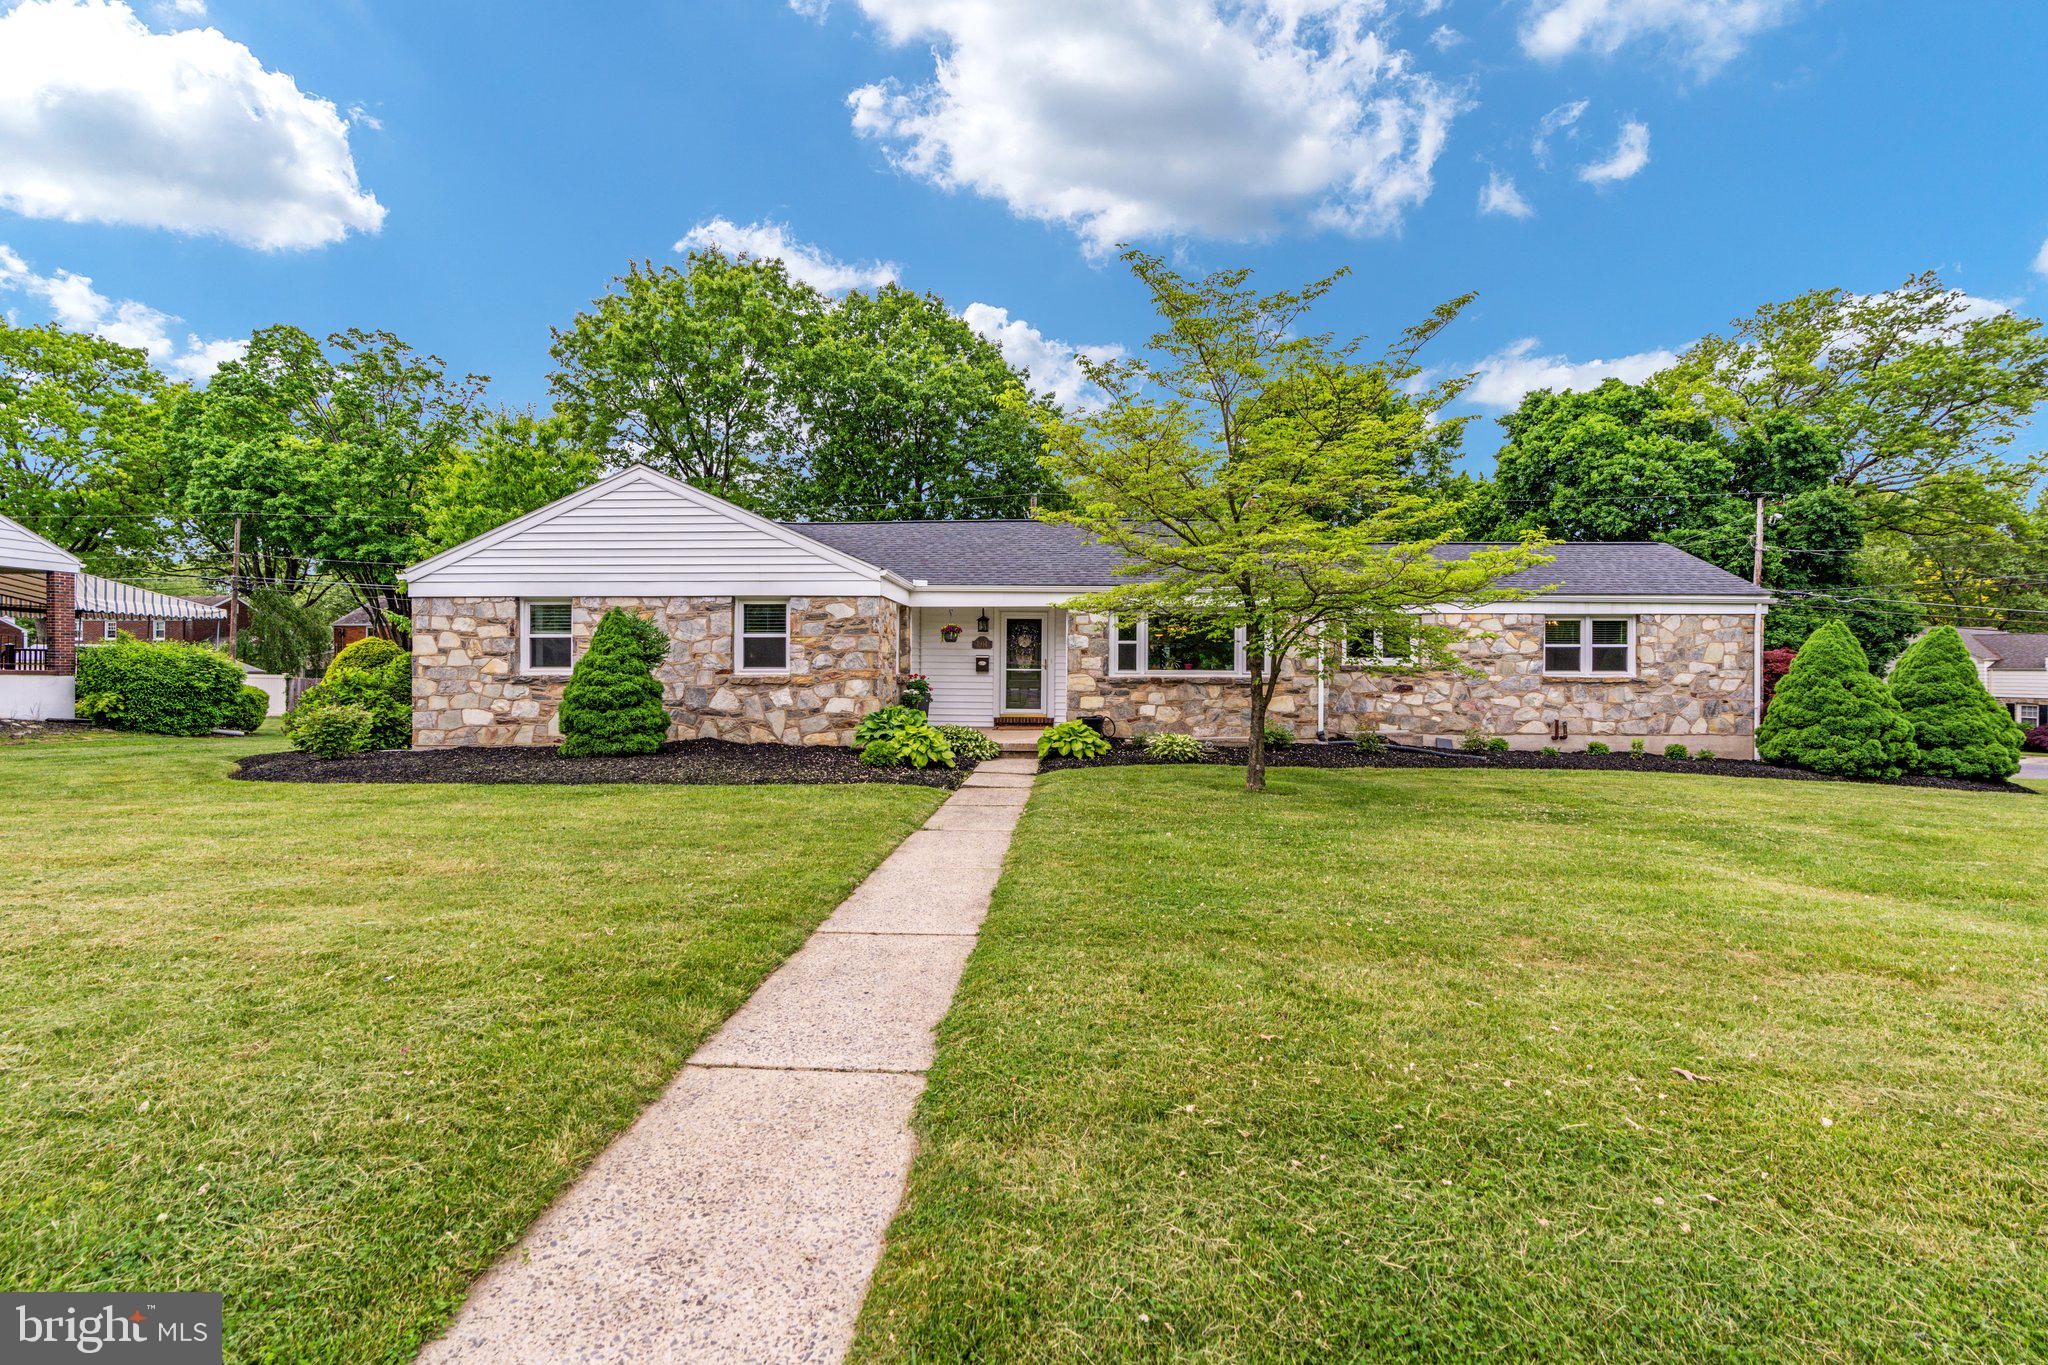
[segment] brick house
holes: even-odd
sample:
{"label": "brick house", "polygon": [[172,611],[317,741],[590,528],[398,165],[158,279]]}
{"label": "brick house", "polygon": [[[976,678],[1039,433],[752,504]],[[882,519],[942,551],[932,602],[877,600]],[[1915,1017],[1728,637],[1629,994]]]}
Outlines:
{"label": "brick house", "polygon": [[[930,680],[934,721],[981,726],[1095,718],[1115,735],[1170,729],[1226,740],[1248,731],[1245,640],[1192,622],[1117,621],[1066,608],[1069,598],[1119,583],[1117,555],[1070,527],[1033,521],[777,523],[643,467],[633,467],[411,568],[416,746],[551,744],[562,688],[603,611],[621,605],[652,618],[674,642],[658,672],[677,738],[842,745],[862,716],[894,700],[909,673]],[[1728,756],[1752,757],[1766,592],[1671,545],[1588,543],[1551,547],[1551,563],[1505,581],[1528,597],[1434,613],[1468,632],[1461,650],[1473,673],[1399,672],[1399,641],[1332,641],[1324,657],[1291,661],[1271,717],[1304,739],[1374,728],[1394,738],[1432,743],[1477,729],[1521,747],[1678,740]]]}
{"label": "brick house", "polygon": [[[334,620],[331,625],[332,649],[337,654],[349,645],[368,637],[373,633],[373,625],[370,614],[366,608],[358,607]],[[398,627],[402,629],[404,622],[400,619],[389,621],[389,625]],[[394,638],[390,628],[376,633],[388,638]],[[402,633],[395,638],[403,639]]]}
{"label": "brick house", "polygon": [[76,617],[75,597],[81,566],[76,556],[0,514],[0,620],[6,627],[0,634],[0,720],[70,720],[75,717]]}

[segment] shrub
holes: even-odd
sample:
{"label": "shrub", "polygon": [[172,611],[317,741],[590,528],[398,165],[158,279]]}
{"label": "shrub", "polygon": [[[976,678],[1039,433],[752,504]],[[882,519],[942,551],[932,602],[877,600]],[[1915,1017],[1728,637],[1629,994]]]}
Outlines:
{"label": "shrub", "polygon": [[[331,665],[326,681],[307,688],[282,725],[288,738],[294,735],[302,717],[319,709],[338,705],[360,707],[371,716],[370,747],[391,749],[408,747],[411,739],[411,657],[402,651],[396,651],[371,668],[337,670]],[[341,652],[346,655],[356,644]]]}
{"label": "shrub", "polygon": [[381,666],[398,657],[406,657],[406,652],[392,641],[379,637],[371,636],[350,644],[337,653],[325,671],[324,680],[331,682],[344,673],[354,671],[367,671]]}
{"label": "shrub", "polygon": [[2028,752],[2048,752],[2048,724],[2043,724],[2026,733],[2023,746]]}
{"label": "shrub", "polygon": [[1385,754],[1390,749],[1390,743],[1383,735],[1376,731],[1359,731],[1354,734],[1352,740],[1354,747],[1363,753],[1371,755]]}
{"label": "shrub", "polygon": [[1155,758],[1172,762],[1198,762],[1206,755],[1206,747],[1192,735],[1169,732],[1159,732],[1146,735],[1139,743],[1147,754]]}
{"label": "shrub", "polygon": [[259,730],[267,716],[270,702],[269,694],[259,687],[244,684],[229,723],[230,727],[251,735]]}
{"label": "shrub", "polygon": [[902,729],[930,725],[929,719],[924,713],[908,707],[898,705],[885,707],[864,717],[855,728],[852,738],[855,744],[865,746],[873,741],[891,736]]}
{"label": "shrub", "polygon": [[1460,738],[1459,746],[1462,751],[1469,753],[1486,753],[1489,747],[1488,738],[1482,730],[1472,730],[1464,733]]}
{"label": "shrub", "polygon": [[1510,743],[1505,737],[1492,737],[1487,739],[1485,746],[1485,751],[1491,754],[1506,753],[1510,748]]}
{"label": "shrub", "polygon": [[78,651],[76,686],[80,710],[87,718],[114,728],[166,735],[197,736],[228,725],[238,713],[244,672],[223,654],[200,646],[173,641],[143,642],[124,635],[117,642],[84,648]]}
{"label": "shrub", "polygon": [[1789,670],[1796,653],[1791,647],[1765,650],[1762,656],[1763,664],[1761,683],[1761,705],[1766,714],[1778,685]]}
{"label": "shrub", "polygon": [[863,747],[861,757],[863,762],[872,766],[909,766],[921,769],[935,765],[951,768],[956,766],[956,755],[947,738],[935,727],[925,724],[917,726],[906,726],[873,740]]}
{"label": "shrub", "polygon": [[1555,746],[1543,746],[1539,751],[1540,755],[1547,758],[1555,758],[1561,756],[1561,750]]}
{"label": "shrub", "polygon": [[646,619],[617,607],[605,612],[564,689],[559,714],[563,755],[573,757],[655,753],[665,738],[671,721],[663,705],[661,684],[653,677]]}
{"label": "shrub", "polygon": [[1000,745],[988,736],[971,727],[956,725],[943,725],[935,727],[952,748],[957,759],[979,762],[999,757],[1001,753]]}
{"label": "shrub", "polygon": [[370,712],[357,705],[329,705],[302,712],[291,734],[290,742],[294,748],[325,758],[333,758],[364,751],[372,746],[373,717]]}
{"label": "shrub", "polygon": [[1701,747],[1694,751],[1692,757],[1697,761],[1711,761],[1719,757],[1711,748]]}
{"label": "shrub", "polygon": [[1664,758],[1672,760],[1688,760],[1691,755],[1688,746],[1682,743],[1667,744],[1663,752]]}
{"label": "shrub", "polygon": [[1037,748],[1041,758],[1055,755],[1091,761],[1106,754],[1110,751],[1109,742],[1094,729],[1076,719],[1047,728],[1040,736]]}
{"label": "shrub", "polygon": [[650,618],[620,609],[606,612],[608,617],[617,614],[622,620],[614,628],[623,638],[623,642],[642,658],[650,670],[665,661],[672,644],[665,631]]}
{"label": "shrub", "polygon": [[1893,669],[1889,689],[1911,726],[1913,753],[1910,765],[1915,772],[1962,778],[2000,781],[2018,771],[2018,755],[2025,736],[2004,707],[1988,693],[1958,632],[1950,625],[1932,629],[1907,649]]}
{"label": "shrub", "polygon": [[1296,738],[1292,730],[1275,724],[1267,723],[1262,729],[1264,746],[1269,749],[1283,750],[1293,747],[1296,742]]}
{"label": "shrub", "polygon": [[1601,741],[1592,741],[1585,746],[1585,753],[1593,755],[1606,755],[1612,753],[1611,746]]}
{"label": "shrub", "polygon": [[1631,740],[1628,751],[1630,757],[1639,758],[1646,756],[1646,742],[1641,737]]}
{"label": "shrub", "polygon": [[1830,621],[1813,632],[1800,649],[1758,731],[1758,752],[1767,761],[1835,776],[1889,778],[1899,776],[1913,756],[1912,728],[1884,683],[1871,674],[1863,648],[1841,621]]}

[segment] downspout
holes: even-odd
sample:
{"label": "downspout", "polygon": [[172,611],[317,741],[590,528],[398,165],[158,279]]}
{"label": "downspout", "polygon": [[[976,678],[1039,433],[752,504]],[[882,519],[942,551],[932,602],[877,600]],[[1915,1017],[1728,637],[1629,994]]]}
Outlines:
{"label": "downspout", "polygon": [[1752,759],[1760,759],[1760,753],[1757,748],[1757,738],[1762,718],[1763,644],[1766,607],[1758,606],[1754,614],[1752,725]]}
{"label": "downspout", "polygon": [[1319,742],[1326,741],[1326,689],[1327,677],[1326,638],[1325,629],[1318,627],[1318,640],[1316,690],[1316,710],[1317,726],[1316,737]]}

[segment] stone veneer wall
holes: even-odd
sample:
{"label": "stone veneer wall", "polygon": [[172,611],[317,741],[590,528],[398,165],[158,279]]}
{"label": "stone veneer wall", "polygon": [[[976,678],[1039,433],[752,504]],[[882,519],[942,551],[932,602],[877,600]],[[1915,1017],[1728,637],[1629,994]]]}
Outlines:
{"label": "stone veneer wall", "polygon": [[[1114,735],[1125,736],[1159,730],[1181,731],[1208,738],[1246,738],[1250,732],[1250,704],[1246,682],[1232,679],[1180,679],[1169,674],[1141,677],[1110,676],[1111,649],[1105,615],[1071,613],[1068,628],[1068,692],[1070,713],[1075,719],[1104,718]],[[1269,707],[1268,723],[1291,729],[1299,739],[1313,738],[1316,730],[1314,671],[1284,660],[1282,680]]]}
{"label": "stone veneer wall", "polygon": [[[604,611],[619,606],[651,618],[672,640],[668,658],[654,670],[673,721],[670,738],[713,738],[739,742],[833,745],[845,743],[858,720],[896,696],[902,641],[901,612],[877,597],[791,597],[791,635],[788,673],[735,675],[732,598],[571,597],[573,634],[579,658]],[[414,600],[414,744],[418,747],[550,744],[561,738],[555,720],[567,675],[520,673],[518,598],[420,598]]]}
{"label": "stone veneer wall", "polygon": [[1459,650],[1481,675],[1381,673],[1346,667],[1331,674],[1327,703],[1327,730],[1334,735],[1375,728],[1392,737],[1458,736],[1475,728],[1527,748],[1549,744],[1552,721],[1564,721],[1568,736],[1559,747],[1581,748],[1587,740],[1646,739],[1653,752],[1674,739],[1736,757],[1752,753],[1755,688],[1755,620],[1748,614],[1636,614],[1636,674],[1611,680],[1547,679],[1542,674],[1543,615],[1480,613],[1451,618],[1474,633]]}
{"label": "stone veneer wall", "polygon": [[[1552,721],[1564,721],[1569,736],[1560,746],[1581,747],[1588,740],[1644,737],[1655,749],[1675,739],[1737,757],[1753,753],[1755,619],[1747,614],[1641,614],[1637,619],[1637,672],[1627,679],[1589,681],[1546,679],[1542,674],[1543,615],[1474,613],[1453,618],[1472,633],[1458,649],[1478,674],[1406,674],[1340,666],[1329,675],[1324,728],[1333,737],[1371,728],[1403,740],[1462,735],[1474,728],[1530,749],[1549,743]],[[1242,738],[1250,732],[1247,687],[1243,682],[1111,677],[1104,618],[1075,615],[1069,627],[1069,691],[1075,717],[1104,717],[1118,735],[1172,729],[1214,738]],[[1315,672],[1288,662],[1268,718],[1306,740],[1316,733]]]}

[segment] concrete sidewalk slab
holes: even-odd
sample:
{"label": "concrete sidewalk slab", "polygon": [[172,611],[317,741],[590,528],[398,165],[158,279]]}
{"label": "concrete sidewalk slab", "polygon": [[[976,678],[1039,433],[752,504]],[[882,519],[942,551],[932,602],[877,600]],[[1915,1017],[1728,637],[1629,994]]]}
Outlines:
{"label": "concrete sidewalk slab", "polygon": [[1009,833],[988,831],[940,830],[921,828],[907,837],[892,857],[929,858],[935,868],[957,870],[971,867],[1001,869],[1010,841]]}
{"label": "concrete sidewalk slab", "polygon": [[969,774],[962,782],[962,790],[974,788],[1001,787],[1029,788],[1035,779],[1032,774],[999,772],[988,773],[977,769]]}
{"label": "concrete sidewalk slab", "polygon": [[843,1354],[915,1149],[907,1124],[923,1082],[920,1076],[685,1068],[666,1093],[533,1225],[517,1249],[477,1283],[451,1330],[420,1353],[421,1362],[666,1361],[835,1361]]}
{"label": "concrete sidewalk slab", "polygon": [[820,933],[973,934],[983,920],[1000,873],[996,868],[933,868],[908,860],[893,868],[885,864],[821,925]]}
{"label": "concrete sidewalk slab", "polygon": [[1020,809],[1028,803],[1032,789],[1027,787],[963,787],[956,790],[948,800],[947,805],[964,805],[971,804],[997,806],[1012,806]]}
{"label": "concrete sidewalk slab", "polygon": [[951,831],[998,831],[1006,833],[1014,829],[1022,813],[1022,806],[966,803],[956,805],[950,801],[930,817],[923,828],[928,830]]}
{"label": "concrete sidewalk slab", "polygon": [[1039,764],[1036,757],[1004,757],[996,759],[982,761],[972,771],[978,773],[1034,774],[1038,771]]}
{"label": "concrete sidewalk slab", "polygon": [[929,1067],[934,1051],[933,1031],[947,1010],[974,941],[969,936],[835,933],[814,936],[790,957],[691,1059],[693,1065],[838,1070],[922,1071]]}

